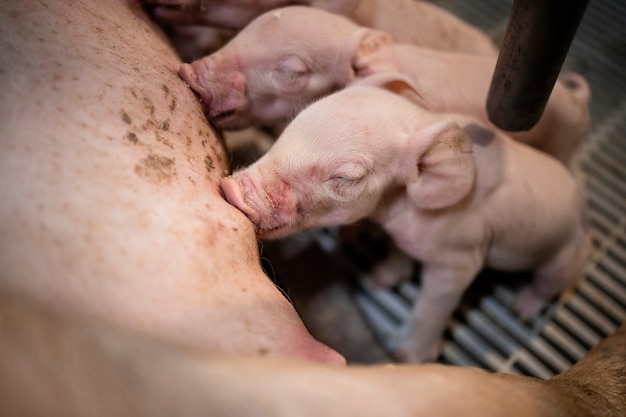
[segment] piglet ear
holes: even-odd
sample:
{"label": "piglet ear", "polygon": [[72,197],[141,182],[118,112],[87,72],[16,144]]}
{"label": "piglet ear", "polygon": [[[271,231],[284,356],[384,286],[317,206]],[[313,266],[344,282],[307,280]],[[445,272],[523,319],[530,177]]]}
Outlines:
{"label": "piglet ear", "polygon": [[382,88],[394,93],[400,95],[427,110],[430,110],[430,106],[428,102],[419,92],[411,79],[402,73],[394,72],[381,72],[354,81],[350,86],[355,86],[359,85],[364,86],[369,86]]}
{"label": "piglet ear", "polygon": [[349,66],[352,77],[348,82],[355,78],[360,78],[375,73],[383,71],[394,71],[398,69],[397,60],[393,48],[393,40],[390,34],[386,32],[363,27],[360,27],[349,36],[342,48],[341,52],[342,58],[342,65]]}
{"label": "piglet ear", "polygon": [[430,210],[441,209],[452,206],[460,201],[472,191],[475,178],[475,163],[472,151],[472,143],[466,132],[459,127],[457,123],[451,120],[447,120],[416,132],[416,137],[412,138],[412,149],[415,160],[415,169],[407,184],[407,193],[418,208]]}

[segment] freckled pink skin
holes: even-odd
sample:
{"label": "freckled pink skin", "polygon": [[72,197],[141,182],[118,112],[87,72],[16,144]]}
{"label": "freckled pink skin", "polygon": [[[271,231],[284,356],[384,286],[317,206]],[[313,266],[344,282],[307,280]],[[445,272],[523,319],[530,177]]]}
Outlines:
{"label": "freckled pink skin", "polygon": [[400,360],[415,362],[434,360],[438,354],[440,336],[450,315],[467,287],[484,266],[507,271],[534,270],[534,280],[518,299],[514,307],[523,319],[532,317],[548,300],[573,282],[582,270],[589,248],[585,201],[575,180],[565,166],[554,159],[481,124],[469,115],[430,113],[402,97],[377,87],[355,85],[320,100],[304,110],[289,124],[272,148],[257,162],[221,181],[222,189],[228,201],[247,215],[256,226],[258,237],[277,238],[312,228],[351,223],[367,217],[378,221],[392,237],[399,249],[422,264],[422,291],[414,309],[414,320],[406,338],[399,343],[395,353]]}
{"label": "freckled pink skin", "polygon": [[[257,125],[271,125],[287,122],[309,103],[370,75],[385,72],[397,72],[408,76],[421,96],[420,105],[433,112],[455,112],[469,114],[493,128],[486,113],[485,103],[496,61],[495,55],[474,55],[436,50],[415,45],[395,43],[387,33],[362,27],[341,16],[310,7],[292,6],[263,14],[248,25],[220,50],[192,63],[181,65],[180,74],[200,96],[207,105],[209,117],[218,128],[236,129]],[[567,163],[589,128],[589,87],[584,78],[576,74],[565,74],[566,82],[557,82],[541,119],[530,131],[510,133],[513,138],[532,145]]]}

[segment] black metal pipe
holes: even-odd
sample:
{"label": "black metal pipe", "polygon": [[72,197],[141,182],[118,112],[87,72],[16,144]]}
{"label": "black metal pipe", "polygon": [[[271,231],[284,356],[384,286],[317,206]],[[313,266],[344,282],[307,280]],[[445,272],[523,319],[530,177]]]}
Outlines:
{"label": "black metal pipe", "polygon": [[530,130],[540,118],[558,76],[579,24],[589,0],[514,0],[505,35],[492,80],[487,100],[487,110],[490,121],[500,128],[509,131]]}

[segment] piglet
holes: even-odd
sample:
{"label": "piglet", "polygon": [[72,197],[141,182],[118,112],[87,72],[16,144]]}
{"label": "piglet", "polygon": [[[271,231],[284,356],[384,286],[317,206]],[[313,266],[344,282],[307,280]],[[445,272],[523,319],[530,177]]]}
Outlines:
{"label": "piglet", "polygon": [[[341,16],[309,7],[292,6],[266,13],[256,19],[220,50],[190,64],[182,64],[179,73],[206,104],[208,115],[217,127],[225,129],[238,129],[254,125],[272,125],[288,121],[312,101],[338,90],[361,78],[380,72],[400,72],[410,77],[422,97],[421,105],[430,111],[464,113],[474,116],[491,127],[485,108],[486,99],[497,58],[438,51],[408,44],[396,44],[388,33],[361,27]],[[556,83],[541,120],[531,131],[511,133],[513,137],[551,154],[565,162],[569,160],[586,133],[589,125],[589,87],[582,76],[571,73],[563,76],[563,80]]]}
{"label": "piglet", "polygon": [[399,94],[416,95],[408,79],[398,74],[378,74],[320,100],[303,110],[286,128],[272,148],[254,164],[222,180],[221,189],[226,199],[254,223],[258,237],[264,239],[280,238],[307,229],[346,224],[369,218],[379,223],[402,251],[422,264],[422,290],[414,308],[413,322],[395,352],[399,360],[417,362],[434,360],[438,356],[440,339],[447,320],[458,304],[465,290],[483,267],[506,271],[534,270],[533,280],[518,296],[514,308],[524,320],[535,315],[547,301],[570,285],[578,278],[590,247],[585,200],[574,178],[564,165],[553,158],[485,126],[473,117],[456,114],[433,114]]}
{"label": "piglet", "polygon": [[298,4],[318,8],[348,17],[360,25],[387,31],[400,42],[408,42],[430,48],[485,55],[496,55],[497,51],[496,47],[486,34],[444,9],[432,3],[413,0],[266,0],[252,2],[245,0],[147,0],[155,17],[161,22],[177,25],[202,25],[235,30],[240,30],[260,14],[279,7]]}

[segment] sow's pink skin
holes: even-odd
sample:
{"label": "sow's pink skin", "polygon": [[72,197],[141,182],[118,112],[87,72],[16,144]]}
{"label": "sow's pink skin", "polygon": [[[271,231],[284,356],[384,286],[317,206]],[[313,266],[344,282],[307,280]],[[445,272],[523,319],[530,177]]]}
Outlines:
{"label": "sow's pink skin", "polygon": [[[420,105],[433,112],[455,112],[469,114],[492,127],[486,114],[485,103],[496,61],[495,56],[481,56],[439,51],[408,44],[395,44],[389,34],[359,26],[341,16],[310,7],[292,6],[266,13],[253,21],[220,50],[190,64],[182,64],[179,74],[205,102],[209,117],[218,128],[238,129],[256,125],[272,125],[287,122],[308,104],[369,75],[382,72],[399,72],[408,76],[422,97]],[[510,134],[515,139],[530,144],[567,162],[588,130],[589,122],[588,102],[590,94],[588,85],[581,75],[570,73],[556,84],[543,116],[531,131]]]}
{"label": "sow's pink skin", "polygon": [[254,164],[222,180],[221,189],[226,199],[255,223],[258,238],[280,238],[307,229],[352,223],[367,217],[379,222],[403,252],[422,263],[422,290],[414,308],[414,322],[395,352],[399,360],[417,362],[434,360],[438,354],[441,335],[447,320],[458,304],[463,293],[484,266],[505,271],[534,270],[534,279],[517,297],[514,308],[524,320],[538,312],[548,300],[573,283],[580,273],[590,246],[586,222],[586,205],[575,180],[563,164],[548,156],[482,125],[474,118],[465,115],[429,113],[404,97],[375,85],[414,95],[404,78],[388,75],[364,80],[363,85],[355,85],[320,100],[304,110],[289,124],[272,148]]}

